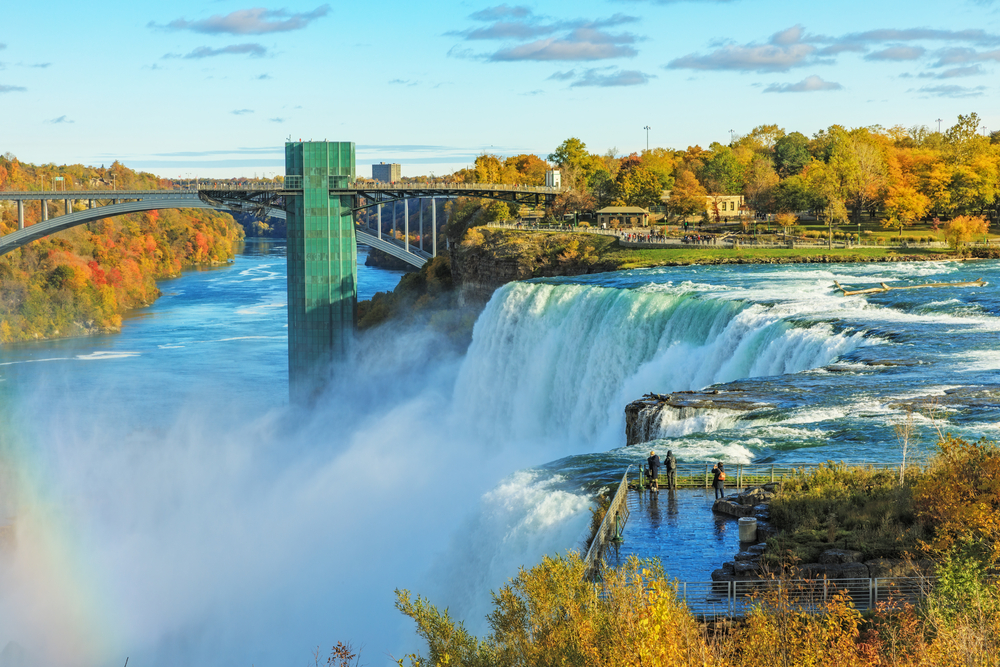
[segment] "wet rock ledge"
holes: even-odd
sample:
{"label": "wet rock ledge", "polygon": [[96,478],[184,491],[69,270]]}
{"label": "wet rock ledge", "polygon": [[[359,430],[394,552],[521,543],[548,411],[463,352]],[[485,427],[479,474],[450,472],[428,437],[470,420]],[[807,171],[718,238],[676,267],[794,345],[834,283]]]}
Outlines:
{"label": "wet rock ledge", "polygon": [[[641,398],[628,404],[625,409],[626,435],[626,445],[632,445],[642,443],[656,438],[660,426],[666,416],[667,421],[676,421],[695,417],[713,410],[729,412],[736,414],[773,406],[751,392],[742,389],[728,390],[713,389],[701,391],[684,391],[667,394],[648,393]],[[664,411],[670,411],[671,415],[664,415]]]}

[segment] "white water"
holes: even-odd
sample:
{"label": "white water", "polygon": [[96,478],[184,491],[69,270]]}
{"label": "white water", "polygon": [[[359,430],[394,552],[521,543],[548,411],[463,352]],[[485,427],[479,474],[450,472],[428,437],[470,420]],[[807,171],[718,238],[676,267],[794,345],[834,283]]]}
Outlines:
{"label": "white water", "polygon": [[[74,395],[55,379],[21,400],[24,440],[17,453],[23,472],[17,552],[0,570],[0,646],[13,639],[43,665],[110,664],[125,656],[146,665],[284,664],[307,660],[312,647],[349,639],[364,647],[364,662],[384,664],[386,654],[418,649],[410,623],[393,609],[393,587],[410,587],[482,632],[490,591],[543,555],[577,547],[589,517],[587,496],[557,488],[553,475],[528,468],[566,455],[621,446],[624,404],[648,391],[675,391],[743,377],[793,372],[825,364],[863,342],[860,336],[836,334],[826,325],[792,326],[780,308],[695,297],[682,290],[624,290],[581,285],[513,284],[498,291],[476,324],[474,342],[463,359],[437,353],[446,343],[426,335],[383,329],[360,346],[350,363],[334,369],[335,381],[313,411],[247,407],[200,389],[167,425],[147,425],[142,415],[129,414],[128,393]],[[691,447],[729,451],[736,461],[750,457],[744,446],[707,441]]]}

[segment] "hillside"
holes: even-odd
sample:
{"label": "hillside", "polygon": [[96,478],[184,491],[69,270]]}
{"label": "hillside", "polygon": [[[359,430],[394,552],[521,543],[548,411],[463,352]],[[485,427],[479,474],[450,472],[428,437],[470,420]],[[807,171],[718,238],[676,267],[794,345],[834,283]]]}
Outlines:
{"label": "hillside", "polygon": [[[119,330],[124,311],[152,303],[159,295],[155,280],[177,274],[183,267],[226,262],[234,257],[234,246],[244,235],[242,228],[229,215],[201,209],[185,209],[147,212],[109,218],[48,236],[0,258],[0,343],[46,338],[75,336]],[[115,162],[110,169],[75,166],[35,165],[21,163],[8,154],[0,159],[0,190],[38,190],[40,185],[60,173],[70,189],[102,189],[111,178],[119,188],[146,189],[169,186],[151,174],[137,173]],[[17,210],[13,202],[1,202],[0,207],[0,235],[17,229]],[[26,226],[39,221],[40,209],[30,206],[26,210]]]}

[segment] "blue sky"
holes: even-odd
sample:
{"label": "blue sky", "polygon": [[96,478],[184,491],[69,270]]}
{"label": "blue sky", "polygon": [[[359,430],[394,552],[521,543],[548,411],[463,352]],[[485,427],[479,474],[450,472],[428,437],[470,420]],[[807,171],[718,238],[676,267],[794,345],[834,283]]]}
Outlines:
{"label": "blue sky", "polygon": [[281,174],[284,139],[345,140],[358,144],[358,173],[369,176],[372,161],[401,161],[404,175],[442,174],[467,165],[481,152],[548,154],[566,137],[579,136],[592,151],[625,153],[645,148],[647,124],[650,145],[677,148],[723,141],[767,122],[809,135],[836,122],[847,125],[951,125],[959,113],[978,112],[989,130],[1000,129],[1000,0],[811,2],[775,0],[606,0],[501,4],[467,1],[355,3],[229,1],[152,3],[10,2],[4,2],[0,24],[0,150],[32,162],[108,164],[114,160],[168,177]]}

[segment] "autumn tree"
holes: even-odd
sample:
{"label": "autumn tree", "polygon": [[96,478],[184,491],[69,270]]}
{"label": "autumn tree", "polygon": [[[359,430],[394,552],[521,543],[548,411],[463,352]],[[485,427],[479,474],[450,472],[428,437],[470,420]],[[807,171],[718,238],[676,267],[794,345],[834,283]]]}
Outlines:
{"label": "autumn tree", "polygon": [[776,198],[776,189],[779,184],[780,179],[768,160],[762,157],[756,157],[751,164],[744,186],[744,195],[747,206],[756,213],[769,212],[774,210]]}
{"label": "autumn tree", "polygon": [[945,237],[951,246],[957,249],[962,247],[974,238],[978,236],[985,236],[989,228],[989,224],[985,218],[981,216],[966,216],[962,215],[955,218],[946,223],[944,230]]}
{"label": "autumn tree", "polygon": [[678,172],[673,189],[666,204],[667,212],[673,216],[684,218],[705,210],[707,192],[694,174],[686,170]]}

